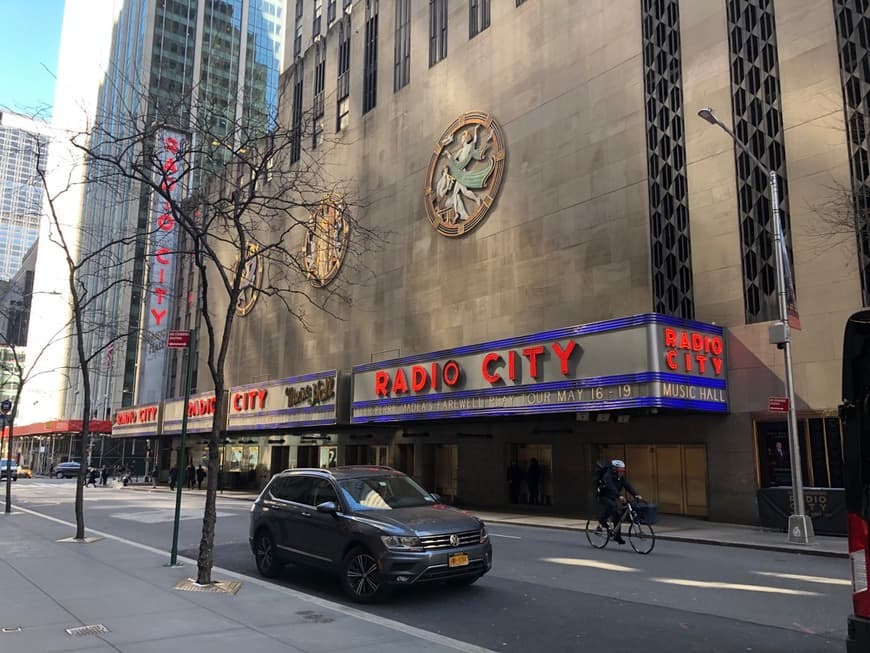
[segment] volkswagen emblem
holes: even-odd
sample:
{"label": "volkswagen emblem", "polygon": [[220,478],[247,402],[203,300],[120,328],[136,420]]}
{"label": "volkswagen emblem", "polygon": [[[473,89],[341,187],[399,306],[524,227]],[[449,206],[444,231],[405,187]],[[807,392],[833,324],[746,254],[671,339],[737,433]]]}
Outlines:
{"label": "volkswagen emblem", "polygon": [[451,534],[449,539],[451,547],[457,547],[459,544],[459,536],[455,534]]}

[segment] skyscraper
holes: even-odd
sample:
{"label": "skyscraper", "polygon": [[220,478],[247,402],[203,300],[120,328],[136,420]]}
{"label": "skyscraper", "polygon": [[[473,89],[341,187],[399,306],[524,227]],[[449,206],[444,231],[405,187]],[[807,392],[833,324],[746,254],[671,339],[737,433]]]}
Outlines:
{"label": "skyscraper", "polygon": [[[91,142],[91,146],[115,153],[123,146],[117,140],[131,130],[132,115],[197,139],[198,110],[208,106],[210,140],[217,134],[230,134],[234,124],[265,131],[273,122],[277,111],[278,80],[283,54],[285,0],[115,0],[115,15],[107,64],[97,87],[91,124],[114,135],[104,142]],[[112,255],[116,261],[127,261],[122,270],[105,264],[105,256],[97,256],[79,272],[79,280],[95,299],[90,307],[85,346],[87,352],[103,351],[92,361],[92,415],[104,419],[113,407],[132,403],[135,392],[144,400],[164,393],[163,381],[170,373],[168,356],[144,356],[148,346],[137,333],[140,325],[148,335],[147,320],[143,319],[149,298],[146,230],[153,206],[137,184],[116,181],[113,185],[85,184],[78,221],[83,251],[97,251],[117,233],[143,233],[133,244],[119,245]],[[76,391],[80,384],[75,347],[66,346],[66,361],[52,373],[41,375],[35,391],[57,395],[57,417],[79,415],[84,398]],[[75,39],[67,33],[93,10],[92,3],[67,0],[60,55],[62,73],[64,60],[76,60]],[[53,266],[58,251],[40,247],[45,266]],[[83,175],[99,175],[99,169],[90,168]],[[127,279],[133,283],[114,284],[115,279]],[[58,89],[64,87],[62,74],[58,76]],[[37,263],[37,284],[42,265]]]}
{"label": "skyscraper", "polygon": [[15,275],[27,250],[37,239],[42,200],[42,188],[37,169],[39,152],[47,146],[47,139],[45,135],[47,124],[11,112],[0,112],[0,280],[8,281]]}

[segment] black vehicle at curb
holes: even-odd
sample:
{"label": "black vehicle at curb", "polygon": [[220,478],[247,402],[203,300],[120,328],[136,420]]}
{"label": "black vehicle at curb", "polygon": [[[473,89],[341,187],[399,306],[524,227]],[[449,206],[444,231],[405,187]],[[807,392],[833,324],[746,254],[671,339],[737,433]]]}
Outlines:
{"label": "black vehicle at curb", "polygon": [[459,585],[470,585],[491,569],[492,548],[485,526],[481,520],[465,512],[445,505],[406,475],[389,467],[348,466],[328,469],[291,469],[275,475],[252,505],[249,538],[258,569],[266,577],[275,577],[286,562],[322,568],[338,574],[344,591],[353,601],[370,602],[383,596],[391,587],[437,580]]}

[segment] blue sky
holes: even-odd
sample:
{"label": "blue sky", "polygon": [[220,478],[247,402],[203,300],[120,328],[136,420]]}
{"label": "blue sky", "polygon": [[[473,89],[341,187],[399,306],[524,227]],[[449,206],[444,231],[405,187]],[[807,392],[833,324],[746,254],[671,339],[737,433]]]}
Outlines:
{"label": "blue sky", "polygon": [[53,103],[56,69],[64,5],[64,0],[0,0],[0,106],[28,114]]}

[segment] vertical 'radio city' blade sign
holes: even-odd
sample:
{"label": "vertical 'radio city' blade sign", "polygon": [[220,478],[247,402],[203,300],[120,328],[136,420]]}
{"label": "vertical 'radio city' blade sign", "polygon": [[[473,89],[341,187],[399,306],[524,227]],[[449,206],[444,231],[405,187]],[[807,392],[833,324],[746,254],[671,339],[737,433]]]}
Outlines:
{"label": "vertical 'radio city' blade sign", "polygon": [[171,318],[178,244],[178,231],[167,195],[175,202],[182,200],[183,184],[178,180],[183,179],[188,136],[182,132],[162,127],[158,133],[155,155],[159,164],[156,180],[162,192],[153,192],[151,216],[149,223],[148,290],[142,322],[138,370],[137,399],[144,403],[154,403],[162,400],[167,356],[166,341]]}
{"label": "vertical 'radio city' blade sign", "polygon": [[503,415],[620,410],[636,408],[670,408],[695,411],[728,412],[724,331],[719,326],[654,314],[643,314],[398,359],[353,367],[352,423]]}

